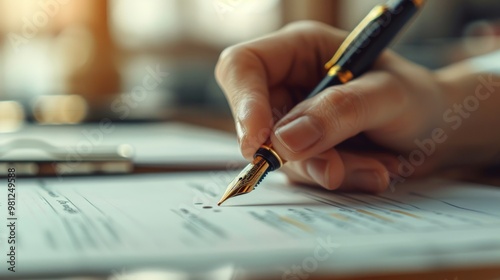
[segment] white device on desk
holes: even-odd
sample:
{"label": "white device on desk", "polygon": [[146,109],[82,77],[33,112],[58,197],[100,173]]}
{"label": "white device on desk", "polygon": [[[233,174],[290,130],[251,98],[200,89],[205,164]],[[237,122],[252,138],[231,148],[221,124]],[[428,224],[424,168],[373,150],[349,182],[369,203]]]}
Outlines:
{"label": "white device on desk", "polygon": [[[159,172],[165,169],[176,170],[204,170],[237,169],[246,163],[239,151],[237,141],[234,135],[205,128],[177,123],[138,123],[130,124],[98,123],[91,124],[60,126],[38,125],[27,125],[23,129],[13,133],[0,133],[0,172],[5,172],[6,167],[12,167],[12,162],[17,164],[19,172],[34,175],[54,175],[54,168],[59,171],[58,176],[82,174],[109,173],[121,173],[147,169],[154,169]],[[23,162],[18,161],[22,153]]]}
{"label": "white device on desk", "polygon": [[56,176],[60,174],[71,175],[105,174],[130,173],[133,169],[132,156],[133,158],[133,148],[129,145],[124,144],[115,146],[101,146],[93,147],[89,146],[85,152],[81,153],[77,153],[62,147],[52,145],[45,141],[38,139],[21,139],[11,140],[0,145],[0,176],[7,176],[9,168],[14,168],[19,176]]}

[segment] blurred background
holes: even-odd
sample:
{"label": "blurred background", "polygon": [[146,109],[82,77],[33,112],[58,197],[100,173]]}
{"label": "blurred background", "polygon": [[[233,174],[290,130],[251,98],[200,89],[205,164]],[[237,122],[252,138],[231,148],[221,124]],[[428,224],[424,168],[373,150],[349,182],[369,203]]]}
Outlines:
{"label": "blurred background", "polygon": [[[213,72],[219,53],[227,46],[263,35],[276,30],[288,23],[300,20],[318,20],[350,31],[373,6],[384,1],[362,0],[138,0],[0,0],[0,131],[14,131],[27,122],[46,124],[71,124],[100,121],[103,117],[118,121],[186,120],[208,125],[219,120],[231,120],[230,112],[224,97],[214,80]],[[500,25],[499,17],[500,1],[490,0],[465,0],[445,1],[429,0],[418,18],[392,48],[409,59],[431,68],[437,68],[452,62],[491,51],[499,47]]]}

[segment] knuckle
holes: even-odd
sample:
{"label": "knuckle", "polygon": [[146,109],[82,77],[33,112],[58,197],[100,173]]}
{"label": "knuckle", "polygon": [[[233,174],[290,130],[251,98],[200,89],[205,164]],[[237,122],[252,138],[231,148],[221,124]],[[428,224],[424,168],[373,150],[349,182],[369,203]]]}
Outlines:
{"label": "knuckle", "polygon": [[368,105],[366,101],[366,98],[353,87],[345,87],[342,86],[336,87],[329,88],[327,92],[323,96],[323,100],[320,101],[322,110],[328,117],[328,120],[335,130],[343,130],[347,129],[350,131],[356,131],[360,130],[365,122],[365,119],[368,114]]}
{"label": "knuckle", "polygon": [[387,88],[389,84],[390,85],[391,90],[385,92],[391,99],[395,104],[405,105],[408,102],[407,87],[404,82],[404,78],[399,76],[399,75],[387,72],[383,72],[377,77],[380,85],[385,85]]}
{"label": "knuckle", "polygon": [[238,61],[241,61],[244,56],[246,52],[244,47],[240,45],[236,45],[227,48],[222,51],[216,64],[215,69],[215,76],[220,85],[223,81],[228,75],[228,71],[230,71],[232,65],[237,65]]}
{"label": "knuckle", "polygon": [[243,84],[239,85],[234,81],[238,78],[235,72],[241,71],[238,69],[249,68],[250,66],[248,60],[250,54],[249,49],[242,45],[237,45],[225,49],[221,53],[218,61],[215,67],[215,77],[217,82],[221,87],[224,94],[228,100],[232,108],[237,108],[240,103],[246,100],[249,102],[254,101],[255,98],[245,90],[245,86]]}

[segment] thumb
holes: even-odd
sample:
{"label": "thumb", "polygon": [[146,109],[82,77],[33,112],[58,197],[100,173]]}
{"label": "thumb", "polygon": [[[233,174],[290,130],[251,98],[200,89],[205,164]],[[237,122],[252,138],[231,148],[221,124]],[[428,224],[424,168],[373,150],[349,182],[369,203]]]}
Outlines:
{"label": "thumb", "polygon": [[362,191],[376,193],[384,191],[390,185],[390,172],[394,171],[397,161],[393,155],[380,153],[376,154],[353,152],[331,149],[313,158],[302,161],[288,162],[283,166],[282,170],[292,182],[297,183],[311,185],[318,185],[330,190],[338,189]]}
{"label": "thumb", "polygon": [[346,84],[328,88],[314,97],[302,102],[293,109],[282,119],[276,124],[271,138],[274,148],[282,158],[289,161],[302,160],[310,158],[327,150],[349,138],[365,130],[372,130],[397,117],[404,109],[408,100],[402,86],[398,80],[388,72],[380,71],[372,71]]}

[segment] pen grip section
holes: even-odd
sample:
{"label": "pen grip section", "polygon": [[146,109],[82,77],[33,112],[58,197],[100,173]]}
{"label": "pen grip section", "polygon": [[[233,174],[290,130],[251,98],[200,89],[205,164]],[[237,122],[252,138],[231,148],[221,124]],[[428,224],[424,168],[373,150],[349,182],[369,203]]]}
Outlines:
{"label": "pen grip section", "polygon": [[254,156],[255,157],[259,156],[266,160],[269,165],[268,170],[269,171],[273,171],[279,169],[282,165],[283,164],[281,159],[274,150],[266,146],[261,146],[257,151]]}

